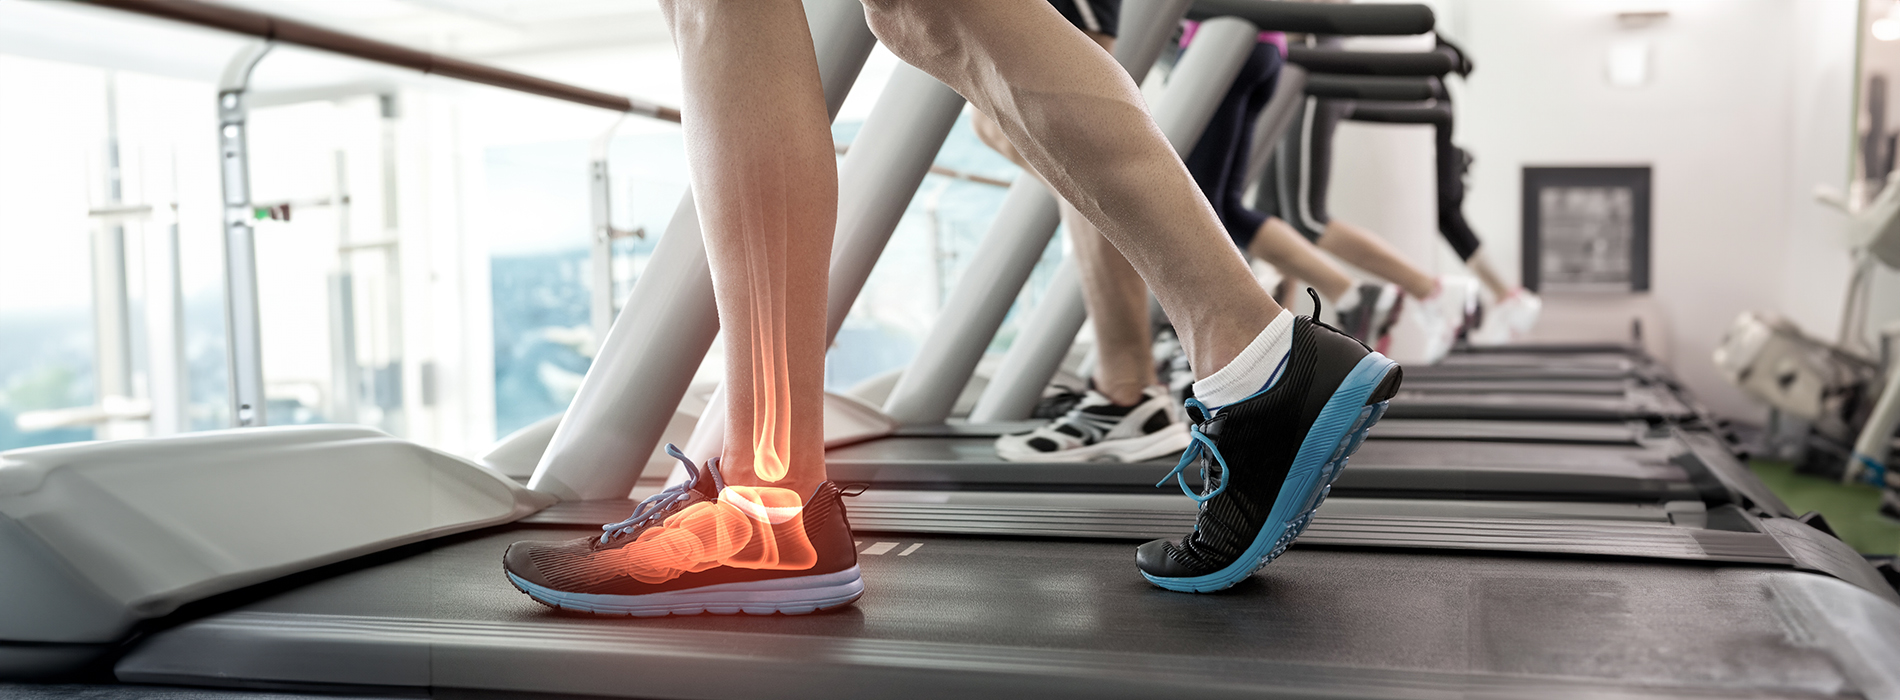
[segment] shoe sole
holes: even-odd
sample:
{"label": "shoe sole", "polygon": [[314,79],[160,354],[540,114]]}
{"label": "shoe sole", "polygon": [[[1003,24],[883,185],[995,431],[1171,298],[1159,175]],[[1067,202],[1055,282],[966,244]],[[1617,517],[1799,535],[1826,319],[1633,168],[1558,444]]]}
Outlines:
{"label": "shoe sole", "polygon": [[508,571],[508,577],[516,589],[542,604],[559,609],[602,615],[645,617],[700,614],[801,615],[848,605],[861,597],[864,588],[859,567],[855,565],[846,570],[830,574],[713,585],[684,590],[660,592],[636,596],[564,592],[532,584]]}
{"label": "shoe sole", "polygon": [[1146,461],[1186,450],[1191,440],[1184,424],[1177,422],[1153,434],[1130,438],[1123,438],[1072,449],[1053,452],[1040,452],[1024,448],[1020,450],[999,448],[997,452],[1000,459],[1012,462],[1072,462],[1117,461],[1126,463]]}
{"label": "shoe sole", "polygon": [[1307,433],[1269,515],[1249,547],[1234,562],[1216,572],[1194,577],[1161,577],[1142,572],[1145,579],[1167,590],[1186,592],[1210,592],[1226,589],[1249,577],[1282,554],[1295,538],[1304,532],[1352,454],[1358,450],[1372,426],[1383,416],[1390,399],[1398,390],[1400,374],[1397,363],[1376,352],[1363,358],[1335,391]]}

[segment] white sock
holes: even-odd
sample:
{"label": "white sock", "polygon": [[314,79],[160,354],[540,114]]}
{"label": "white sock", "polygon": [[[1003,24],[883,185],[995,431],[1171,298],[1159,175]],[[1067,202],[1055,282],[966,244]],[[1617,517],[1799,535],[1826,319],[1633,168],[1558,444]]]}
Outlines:
{"label": "white sock", "polygon": [[1216,408],[1240,401],[1268,388],[1277,380],[1284,367],[1284,361],[1290,352],[1295,318],[1291,312],[1284,310],[1233,360],[1216,372],[1194,383],[1194,396],[1209,408]]}

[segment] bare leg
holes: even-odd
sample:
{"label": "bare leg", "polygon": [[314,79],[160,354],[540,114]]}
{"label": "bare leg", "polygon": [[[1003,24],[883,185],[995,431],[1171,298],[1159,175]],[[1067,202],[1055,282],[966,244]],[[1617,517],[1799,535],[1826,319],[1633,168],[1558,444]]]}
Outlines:
{"label": "bare leg", "polygon": [[1257,232],[1248,249],[1249,254],[1273,265],[1290,278],[1297,277],[1310,281],[1317,290],[1329,300],[1339,300],[1352,288],[1353,279],[1331,261],[1319,254],[1319,250],[1288,224],[1277,218],[1269,218]]}
{"label": "bare leg", "polygon": [[1154,291],[1181,336],[1197,376],[1206,378],[1236,357],[1281,310],[1256,283],[1181,161],[1154,124],[1136,87],[1123,69],[1045,3],[1014,0],[968,0],[952,3],[905,0],[866,0],[867,18],[874,31],[897,56],[942,80],[994,119],[1029,165],[1120,251]]}
{"label": "bare leg", "polygon": [[722,453],[723,474],[733,484],[780,487],[808,496],[824,480],[822,391],[827,273],[837,202],[836,165],[814,51],[801,3],[794,0],[748,0],[744,2],[662,1],[681,58],[685,93],[683,122],[691,182],[707,247],[721,327],[725,336],[728,437]]}
{"label": "bare leg", "polygon": [[1437,286],[1435,279],[1406,260],[1379,237],[1337,219],[1328,223],[1317,242],[1319,247],[1368,272],[1398,285],[1414,298],[1423,299],[1432,296]]}
{"label": "bare leg", "polygon": [[[1141,401],[1143,389],[1157,383],[1151,342],[1148,289],[1138,273],[1101,233],[1066,200],[1060,202],[1061,217],[1068,231],[1081,274],[1085,304],[1093,322],[1098,358],[1093,378],[1095,389],[1119,405],[1131,405]],[[972,127],[980,139],[1032,175],[1036,173],[1009,142],[996,122],[980,111],[973,114]],[[1101,33],[1083,32],[1106,50],[1113,51],[1114,38]]]}

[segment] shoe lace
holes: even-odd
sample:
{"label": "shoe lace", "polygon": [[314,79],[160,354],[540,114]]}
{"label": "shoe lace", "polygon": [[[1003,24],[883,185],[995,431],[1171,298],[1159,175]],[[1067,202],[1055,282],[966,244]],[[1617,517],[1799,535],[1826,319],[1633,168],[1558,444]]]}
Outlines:
{"label": "shoe lace", "polygon": [[599,539],[599,544],[606,544],[616,537],[636,531],[663,515],[670,513],[677,506],[689,500],[701,477],[709,474],[717,492],[724,489],[723,480],[717,469],[718,457],[712,458],[705,463],[703,472],[672,443],[665,445],[666,453],[682,462],[688,475],[686,480],[643,500],[628,518],[622,521],[601,526],[604,532]]}
{"label": "shoe lace", "polygon": [[[1225,476],[1228,467],[1223,455],[1216,444],[1200,429],[1205,420],[1196,420],[1189,426],[1190,444],[1175,467],[1157,483],[1156,487],[1163,486],[1171,476],[1176,480],[1183,493],[1198,503],[1203,503],[1221,494],[1227,487]],[[1200,470],[1203,485],[1201,493],[1197,494],[1187,485],[1184,469],[1204,453],[1212,456]],[[1211,415],[1211,411],[1196,398],[1188,398],[1184,404],[1196,415],[1205,417]],[[1210,473],[1210,464],[1219,468]]]}

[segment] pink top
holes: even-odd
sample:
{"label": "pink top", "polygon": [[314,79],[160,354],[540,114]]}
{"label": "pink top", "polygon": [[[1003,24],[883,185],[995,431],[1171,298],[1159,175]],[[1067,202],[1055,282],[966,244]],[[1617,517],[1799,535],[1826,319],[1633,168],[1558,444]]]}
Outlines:
{"label": "pink top", "polygon": [[[1288,47],[1287,38],[1285,32],[1270,31],[1262,31],[1258,37],[1258,42],[1275,45],[1283,57],[1287,55]],[[1180,44],[1182,48],[1188,46],[1202,23],[1194,20],[1186,20],[1184,30]]]}

